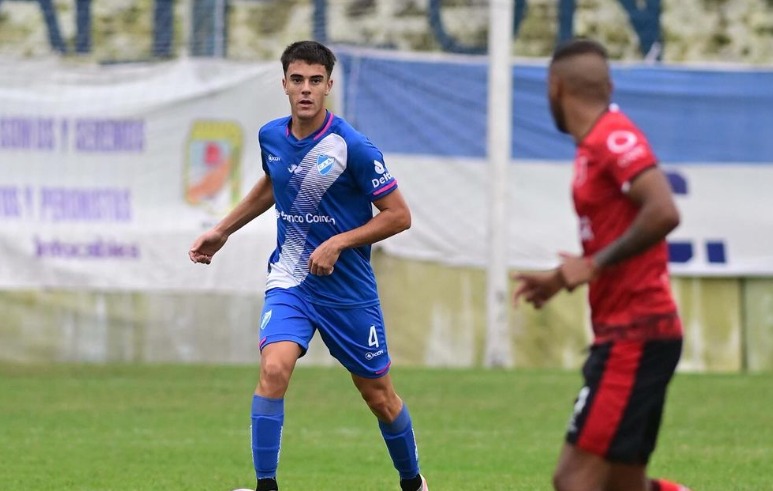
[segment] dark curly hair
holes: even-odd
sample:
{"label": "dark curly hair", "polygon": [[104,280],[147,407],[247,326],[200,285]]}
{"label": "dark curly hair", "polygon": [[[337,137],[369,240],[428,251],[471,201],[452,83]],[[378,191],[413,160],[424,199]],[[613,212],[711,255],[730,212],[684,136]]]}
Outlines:
{"label": "dark curly hair", "polygon": [[284,51],[281,57],[281,61],[283,68],[283,72],[286,73],[289,65],[296,61],[303,61],[310,64],[317,64],[325,66],[329,78],[332,73],[336,58],[330,49],[318,42],[314,41],[299,41],[289,45]]}

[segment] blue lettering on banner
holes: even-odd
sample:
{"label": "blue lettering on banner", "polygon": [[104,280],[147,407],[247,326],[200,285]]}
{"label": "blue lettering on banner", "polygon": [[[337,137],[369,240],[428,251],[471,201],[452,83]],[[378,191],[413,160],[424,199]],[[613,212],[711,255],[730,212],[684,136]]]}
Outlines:
{"label": "blue lettering on banner", "polygon": [[84,241],[66,241],[58,239],[43,240],[38,237],[34,237],[35,256],[39,258],[82,259],[138,259],[140,255],[140,248],[138,244],[121,242],[114,240],[98,238]]}
{"label": "blue lettering on banner", "polygon": [[77,188],[53,188],[45,187],[40,189],[40,220],[55,222],[78,221],[127,222],[131,220],[131,193],[129,189],[121,188],[105,188],[101,189]]}
{"label": "blue lettering on banner", "polygon": [[706,254],[709,263],[720,264],[726,263],[725,245],[723,241],[706,241]]}
{"label": "blue lettering on banner", "polygon": [[20,204],[18,188],[10,186],[0,187],[0,218],[21,218],[21,204]]}
{"label": "blue lettering on banner", "polygon": [[38,188],[0,185],[0,221],[9,221],[20,220],[46,222],[130,222],[133,216],[132,209],[131,190],[127,188],[78,188],[44,187]]}
{"label": "blue lettering on banner", "polygon": [[[668,241],[668,248],[669,262],[677,264],[685,264],[690,262],[694,256],[694,241],[676,240],[678,241]],[[727,264],[727,259],[725,241],[721,240],[708,240],[704,242],[707,262],[711,264]],[[675,171],[664,171],[672,188],[673,193],[677,196],[684,195],[688,195],[688,183],[686,178],[681,174]]]}
{"label": "blue lettering on banner", "polygon": [[144,122],[139,120],[80,119],[76,121],[76,137],[75,146],[76,150],[86,152],[142,152],[145,146],[144,137]]}
{"label": "blue lettering on banner", "polygon": [[[669,262],[674,263],[685,264],[691,261],[694,255],[694,241],[668,241]],[[726,264],[727,262],[725,242],[722,240],[712,240],[704,242],[706,253],[707,262],[711,264]]]}
{"label": "blue lettering on banner", "polygon": [[0,149],[15,150],[27,150],[50,151],[55,148],[54,127],[54,120],[50,118],[22,117],[0,117]]}
{"label": "blue lettering on banner", "polygon": [[99,153],[140,153],[146,149],[145,121],[141,119],[79,118],[73,120],[74,132],[70,132],[70,120],[63,118],[58,121],[54,118],[25,115],[0,116],[0,151],[19,151],[50,152],[58,148],[64,151],[71,148],[78,152]]}
{"label": "blue lettering on banner", "polygon": [[688,190],[687,181],[685,177],[678,173],[674,171],[666,171],[665,174],[675,195],[688,195]]}
{"label": "blue lettering on banner", "polygon": [[689,262],[693,256],[693,245],[691,241],[669,241],[668,246],[669,262],[683,264]]}

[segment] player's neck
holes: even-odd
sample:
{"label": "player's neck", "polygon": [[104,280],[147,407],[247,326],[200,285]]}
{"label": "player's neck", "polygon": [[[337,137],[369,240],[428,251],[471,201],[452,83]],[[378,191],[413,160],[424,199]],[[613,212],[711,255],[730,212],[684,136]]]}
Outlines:
{"label": "player's neck", "polygon": [[582,142],[585,137],[589,134],[598,121],[608,110],[608,104],[592,104],[579,107],[571,114],[567,121],[568,130],[578,144]]}
{"label": "player's neck", "polygon": [[290,131],[296,139],[301,140],[312,134],[322,127],[325,122],[327,115],[327,110],[323,109],[312,118],[299,118],[296,114],[291,116]]}

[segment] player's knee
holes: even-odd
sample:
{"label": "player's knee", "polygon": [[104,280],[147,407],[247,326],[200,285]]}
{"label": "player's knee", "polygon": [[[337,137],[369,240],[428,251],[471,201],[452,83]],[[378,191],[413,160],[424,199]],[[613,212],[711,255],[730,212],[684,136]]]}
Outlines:
{"label": "player's knee", "polygon": [[552,479],[554,491],[581,491],[581,488],[577,487],[577,484],[569,473],[565,472],[558,468],[554,473]]}
{"label": "player's knee", "polygon": [[273,397],[279,397],[283,395],[287,388],[292,368],[278,361],[266,360],[261,364],[260,381],[261,392],[262,391]]}
{"label": "player's knee", "polygon": [[401,408],[401,401],[395,394],[382,390],[377,391],[370,391],[362,393],[363,398],[370,409],[379,419],[386,422],[390,422],[397,418]]}
{"label": "player's knee", "polygon": [[385,412],[388,407],[388,400],[386,396],[383,392],[379,391],[371,391],[362,394],[363,398],[370,409],[378,414]]}
{"label": "player's knee", "polygon": [[602,488],[587,483],[570,476],[556,473],[553,477],[553,487],[555,491],[602,491]]}
{"label": "player's knee", "polygon": [[566,487],[565,478],[558,472],[554,472],[552,479],[553,489],[556,491],[568,491],[569,487]]}

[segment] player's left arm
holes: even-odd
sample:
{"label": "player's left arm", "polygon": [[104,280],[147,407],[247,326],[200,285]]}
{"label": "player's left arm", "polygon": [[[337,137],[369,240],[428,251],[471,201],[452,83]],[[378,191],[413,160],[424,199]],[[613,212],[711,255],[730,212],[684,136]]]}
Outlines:
{"label": "player's left arm", "polygon": [[332,273],[335,263],[343,250],[373,244],[408,229],[411,224],[411,215],[409,207],[399,189],[394,189],[387,195],[372,202],[379,211],[373,218],[361,226],[336,235],[327,240],[314,250],[309,259],[309,269],[312,274],[328,275]]}
{"label": "player's left arm", "polygon": [[580,257],[564,254],[560,270],[568,289],[591,281],[601,269],[632,257],[643,252],[666,237],[674,229],[678,226],[680,220],[679,213],[674,201],[670,185],[665,175],[658,166],[654,165],[645,169],[633,178],[626,194],[639,208],[637,215],[627,230],[617,239],[591,257]]}

